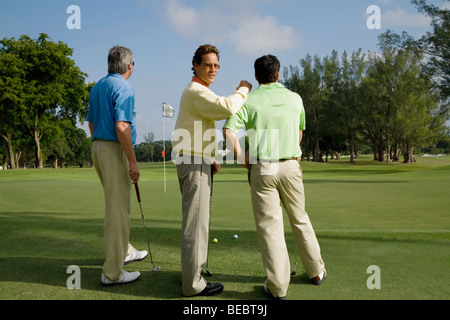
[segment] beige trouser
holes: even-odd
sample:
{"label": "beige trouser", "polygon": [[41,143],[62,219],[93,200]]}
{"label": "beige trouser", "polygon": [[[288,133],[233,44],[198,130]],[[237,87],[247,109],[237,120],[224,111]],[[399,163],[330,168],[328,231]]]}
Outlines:
{"label": "beige trouser", "polygon": [[109,280],[116,281],[121,277],[125,258],[130,248],[129,244],[130,226],[131,192],[132,181],[129,176],[129,164],[125,154],[119,142],[101,140],[97,140],[93,142],[92,151],[92,157],[95,168],[104,189],[105,205],[104,230],[104,251],[105,261],[103,267],[103,273]]}
{"label": "beige trouser", "polygon": [[320,248],[314,231],[305,208],[305,197],[300,164],[295,160],[289,160],[270,164],[257,163],[251,166],[250,180],[253,212],[264,266],[267,274],[266,284],[268,289],[274,296],[281,297],[285,296],[290,282],[290,263],[284,235],[283,215],[280,200],[288,215],[299,256],[308,276],[312,278],[320,274],[324,269],[324,263],[321,257]]}
{"label": "beige trouser", "polygon": [[208,251],[209,225],[210,213],[209,209],[210,203],[211,177],[211,165],[201,161],[201,164],[194,164],[194,159],[191,164],[177,164],[177,170],[180,189],[182,196],[182,240],[181,249],[182,281],[183,295],[190,296],[200,293],[206,286],[207,281],[201,275],[202,266],[206,263]]}

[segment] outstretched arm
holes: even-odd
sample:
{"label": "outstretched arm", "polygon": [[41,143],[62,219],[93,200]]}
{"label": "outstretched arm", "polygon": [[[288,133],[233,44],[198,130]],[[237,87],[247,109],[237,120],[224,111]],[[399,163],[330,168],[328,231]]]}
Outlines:
{"label": "outstretched arm", "polygon": [[228,149],[232,151],[234,155],[234,156],[242,166],[248,169],[249,163],[248,156],[244,155],[241,150],[238,138],[236,133],[233,131],[227,128],[223,128],[223,135]]}

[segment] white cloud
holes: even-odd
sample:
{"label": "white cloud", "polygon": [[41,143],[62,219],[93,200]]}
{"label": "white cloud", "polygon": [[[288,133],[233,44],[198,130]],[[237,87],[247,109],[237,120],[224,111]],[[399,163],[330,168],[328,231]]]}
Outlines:
{"label": "white cloud", "polygon": [[280,25],[275,17],[269,16],[264,17],[254,13],[254,7],[255,1],[248,1],[245,6],[225,6],[224,3],[237,2],[237,0],[222,0],[219,7],[215,2],[200,8],[196,8],[185,5],[178,0],[171,0],[166,5],[166,13],[169,21],[177,33],[187,38],[193,38],[198,37],[199,41],[213,42],[217,44],[227,43],[232,45],[236,52],[240,54],[252,56],[258,54],[279,52],[295,48],[298,44],[301,36],[295,32],[294,28],[284,25]]}
{"label": "white cloud", "polygon": [[167,14],[170,22],[176,31],[180,34],[186,37],[193,37],[197,32],[199,28],[199,19],[198,14],[194,8],[191,8],[180,3],[176,0],[172,1],[169,1],[166,6]]}
{"label": "white cloud", "polygon": [[381,22],[383,27],[392,27],[396,26],[413,27],[425,27],[429,26],[431,21],[430,18],[422,14],[416,13],[413,14],[405,12],[404,10],[398,7],[397,9],[384,12],[382,9],[381,16]]}
{"label": "white cloud", "polygon": [[279,25],[276,19],[270,16],[266,17],[262,17],[258,15],[254,15],[246,18],[245,20],[238,24],[237,24],[235,29],[228,32],[228,36],[229,42],[233,44],[238,53],[248,55],[257,55],[276,52],[283,51],[295,48],[300,38],[292,27],[288,26]]}

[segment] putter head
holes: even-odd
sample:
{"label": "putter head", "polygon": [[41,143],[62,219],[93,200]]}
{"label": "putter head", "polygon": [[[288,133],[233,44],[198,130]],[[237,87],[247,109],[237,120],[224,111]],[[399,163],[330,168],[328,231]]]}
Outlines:
{"label": "putter head", "polygon": [[203,275],[208,276],[212,276],[212,274],[209,270],[210,269],[206,268],[205,272],[202,268],[201,272],[202,277]]}
{"label": "putter head", "polygon": [[162,269],[159,267],[155,267],[151,270],[154,272],[160,271]]}

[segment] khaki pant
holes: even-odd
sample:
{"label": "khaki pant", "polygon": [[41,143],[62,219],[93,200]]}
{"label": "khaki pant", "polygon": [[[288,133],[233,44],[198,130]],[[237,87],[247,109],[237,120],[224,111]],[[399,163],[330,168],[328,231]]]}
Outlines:
{"label": "khaki pant", "polygon": [[104,230],[104,251],[105,261],[103,267],[103,273],[109,280],[116,281],[121,277],[125,258],[131,249],[129,245],[130,225],[131,195],[131,190],[132,182],[129,176],[129,164],[125,154],[119,142],[101,140],[97,140],[93,142],[92,151],[92,157],[95,168],[104,189],[105,205]]}
{"label": "khaki pant", "polygon": [[250,178],[252,204],[262,258],[267,275],[266,285],[268,289],[274,296],[281,297],[285,296],[290,282],[290,263],[284,235],[283,215],[280,201],[288,215],[299,256],[308,276],[312,278],[324,271],[324,263],[321,257],[320,248],[314,231],[305,208],[305,199],[301,168],[297,160],[290,160],[267,164],[261,163],[251,165]]}
{"label": "khaki pant", "polygon": [[183,295],[190,296],[200,293],[206,286],[207,281],[201,276],[202,267],[207,262],[209,231],[209,225],[210,213],[209,209],[210,203],[211,177],[211,165],[203,161],[199,164],[195,164],[192,157],[192,164],[177,164],[177,170],[180,189],[182,196],[182,237],[181,252],[182,274],[182,281]]}

